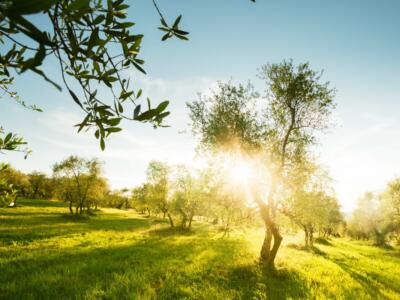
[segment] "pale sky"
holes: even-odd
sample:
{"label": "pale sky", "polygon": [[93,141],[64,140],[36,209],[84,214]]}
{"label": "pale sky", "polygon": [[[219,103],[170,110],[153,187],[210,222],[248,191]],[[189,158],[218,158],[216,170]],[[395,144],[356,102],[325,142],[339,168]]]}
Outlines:
{"label": "pale sky", "polygon": [[[131,187],[144,181],[146,164],[152,159],[165,160],[174,163],[190,161],[194,155],[195,142],[190,133],[185,102],[195,99],[198,92],[207,92],[219,80],[232,80],[236,82],[253,81],[258,90],[263,91],[262,84],[255,75],[260,64],[292,58],[295,63],[309,61],[312,68],[325,70],[323,79],[328,80],[338,90],[336,100],[338,106],[334,114],[337,126],[320,139],[321,145],[317,148],[321,161],[330,171],[338,197],[345,211],[352,209],[358,196],[366,191],[383,189],[387,181],[400,175],[400,84],[400,17],[400,0],[350,0],[324,1],[316,0],[258,1],[254,4],[244,0],[220,1],[194,1],[162,0],[158,1],[166,16],[171,19],[183,13],[182,27],[190,32],[190,42],[174,41],[160,42],[161,33],[156,28],[160,22],[149,0],[130,1],[129,15],[137,24],[137,31],[145,34],[142,51],[148,77],[132,72],[133,79],[154,101],[171,100],[171,115],[166,122],[172,127],[153,130],[151,125],[123,122],[124,132],[113,136],[108,142],[106,152],[99,151],[98,142],[91,134],[77,133],[73,126],[84,117],[65,91],[61,93],[32,74],[27,74],[18,79],[15,88],[25,101],[36,104],[44,109],[43,113],[28,111],[6,99],[0,99],[0,124],[6,129],[24,136],[34,153],[25,161],[21,154],[2,155],[1,159],[11,163],[15,168],[28,172],[36,170],[51,174],[51,165],[73,153],[88,157],[98,157],[105,162],[105,174],[114,188]],[[58,69],[50,61],[43,68],[59,81]]]}

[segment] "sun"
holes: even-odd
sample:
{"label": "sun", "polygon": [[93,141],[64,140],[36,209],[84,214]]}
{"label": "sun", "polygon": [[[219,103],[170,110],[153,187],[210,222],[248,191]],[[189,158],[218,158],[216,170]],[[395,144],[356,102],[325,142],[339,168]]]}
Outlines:
{"label": "sun", "polygon": [[252,176],[253,172],[251,166],[244,161],[240,160],[233,163],[230,169],[230,172],[232,179],[234,182],[247,183],[248,179]]}

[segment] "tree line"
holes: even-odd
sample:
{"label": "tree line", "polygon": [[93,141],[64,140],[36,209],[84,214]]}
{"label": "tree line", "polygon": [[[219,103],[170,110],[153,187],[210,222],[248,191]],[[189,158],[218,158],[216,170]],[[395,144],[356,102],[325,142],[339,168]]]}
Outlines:
{"label": "tree line", "polygon": [[348,233],[352,238],[367,240],[373,240],[376,245],[382,246],[387,245],[389,241],[393,240],[400,246],[400,178],[396,178],[388,182],[383,192],[367,192],[358,199],[357,205],[348,223]]}
{"label": "tree line", "polygon": [[[71,156],[53,166],[53,176],[41,181],[43,189],[31,187],[35,177],[30,174],[24,175],[10,168],[2,171],[1,174],[15,174],[2,176],[2,201],[9,202],[17,196],[49,195],[67,202],[71,214],[80,215],[93,212],[99,207],[134,208],[144,214],[162,216],[171,227],[181,227],[190,231],[194,220],[208,221],[217,225],[227,234],[235,227],[242,228],[249,224],[263,224],[265,228],[265,237],[260,253],[260,262],[272,269],[283,238],[282,232],[288,224],[304,231],[306,246],[313,246],[315,234],[322,236],[339,235],[339,228],[345,228],[353,238],[376,238],[378,244],[398,235],[399,197],[399,185],[397,180],[390,183],[386,192],[380,195],[370,194],[362,200],[346,227],[328,172],[321,167],[313,150],[318,143],[317,136],[330,126],[330,117],[335,105],[334,101],[335,91],[328,82],[322,81],[322,72],[313,71],[308,63],[294,65],[291,60],[262,66],[259,71],[259,77],[265,82],[265,95],[260,95],[250,83],[246,85],[220,82],[217,88],[187,104],[193,133],[198,140],[198,152],[207,157],[207,163],[199,169],[182,165],[172,166],[160,161],[150,161],[146,174],[146,182],[133,189],[111,190],[102,172],[102,163],[96,159],[87,159]],[[242,163],[248,165],[252,174],[245,174],[244,170],[239,170],[239,180],[232,178],[233,170]],[[22,179],[25,175],[28,187],[12,181],[13,177]],[[45,182],[53,188],[45,193]]]}

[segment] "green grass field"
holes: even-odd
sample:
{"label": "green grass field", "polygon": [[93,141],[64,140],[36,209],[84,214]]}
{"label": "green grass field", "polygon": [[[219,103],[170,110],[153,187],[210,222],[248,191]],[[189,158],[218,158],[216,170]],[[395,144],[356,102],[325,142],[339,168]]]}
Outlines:
{"label": "green grass field", "polygon": [[400,299],[400,249],[384,249],[345,239],[332,239],[322,244],[317,244],[313,251],[303,249],[301,237],[285,237],[283,246],[278,255],[276,272],[272,274],[263,272],[256,262],[258,251],[263,238],[261,230],[237,232],[225,238],[211,227],[196,223],[192,234],[168,229],[167,224],[160,220],[142,217],[134,212],[106,209],[97,215],[89,218],[77,219],[70,217],[64,203],[36,200],[20,200],[20,207],[12,209],[0,209],[0,299],[302,299]]}

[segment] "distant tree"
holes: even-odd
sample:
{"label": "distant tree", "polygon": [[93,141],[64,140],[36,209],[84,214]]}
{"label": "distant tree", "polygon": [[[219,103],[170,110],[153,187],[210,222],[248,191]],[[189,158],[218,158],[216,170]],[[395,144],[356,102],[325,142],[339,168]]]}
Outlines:
{"label": "distant tree", "polygon": [[382,213],[391,235],[396,241],[400,246],[400,178],[397,178],[389,182],[385,190],[381,196],[381,205]]}
{"label": "distant tree", "polygon": [[1,171],[0,172],[0,178],[3,182],[3,188],[7,187],[6,189],[7,193],[13,196],[13,206],[17,206],[17,201],[18,197],[28,197],[30,189],[29,177],[25,174],[15,169],[10,166],[8,166]]}
{"label": "distant tree", "polygon": [[147,182],[146,197],[148,205],[154,209],[154,210],[162,213],[164,218],[167,216],[171,227],[174,227],[174,223],[171,212],[171,204],[168,198],[169,188],[169,177],[170,169],[168,165],[162,162],[158,161],[151,161],[148,166],[147,171]]}
{"label": "distant tree", "polygon": [[64,201],[69,202],[69,206],[71,214],[73,213],[72,207],[75,206],[75,214],[78,215],[83,213],[85,208],[89,209],[90,205],[89,198],[91,189],[95,186],[101,176],[101,163],[96,159],[89,160],[76,156],[71,156],[66,159],[54,165],[53,170],[54,175],[57,179],[61,190],[59,194]]}
{"label": "distant tree", "polygon": [[299,191],[290,198],[288,208],[284,212],[292,221],[304,231],[305,235],[305,247],[309,246],[313,247],[314,239],[314,233],[319,230],[324,231],[325,235],[331,234],[342,221],[340,210],[337,200],[333,197],[328,195],[322,191],[312,190],[314,191]]}
{"label": "distant tree", "polygon": [[132,195],[133,205],[137,211],[143,214],[147,212],[149,217],[151,214],[151,208],[148,199],[148,195],[149,185],[147,184],[143,184],[143,185],[136,187],[132,190]]}
{"label": "distant tree", "polygon": [[102,206],[116,208],[118,209],[122,209],[126,204],[126,197],[125,193],[121,190],[108,190],[101,202]]}
{"label": "distant tree", "polygon": [[3,178],[0,177],[0,206],[2,207],[6,207],[11,205],[14,206],[16,200],[17,194],[17,190],[13,188],[13,185],[9,183]]}
{"label": "distant tree", "polygon": [[357,206],[353,213],[348,225],[348,233],[353,237],[360,239],[373,239],[376,245],[381,246],[387,244],[387,236],[391,230],[390,224],[385,221],[385,217],[381,208],[381,200],[378,194],[370,192],[367,192],[358,199]]}
{"label": "distant tree", "polygon": [[43,191],[45,186],[46,176],[44,173],[37,172],[33,172],[29,174],[28,174],[31,192],[30,193],[30,197],[35,200],[39,195],[39,197],[43,197],[45,193]]}
{"label": "distant tree", "polygon": [[281,207],[280,211],[286,216],[305,233],[305,245],[313,247],[314,235],[317,231],[326,238],[337,231],[339,225],[343,223],[343,217],[340,211],[340,206],[335,196],[331,184],[331,179],[326,170],[309,160],[304,160],[300,163],[297,163],[286,176],[286,181],[285,185],[289,191],[289,196],[281,202]]}
{"label": "distant tree", "polygon": [[195,216],[202,214],[207,199],[209,199],[209,191],[208,178],[205,173],[201,173],[195,176],[191,170],[185,166],[181,165],[176,168],[172,184],[172,191],[171,196],[175,212],[181,217],[181,227],[189,230],[191,229],[193,220]]}
{"label": "distant tree", "polygon": [[109,191],[109,187],[107,179],[101,176],[95,178],[90,186],[88,191],[87,194],[86,206],[88,210],[98,210],[98,207],[103,203],[106,196]]}

